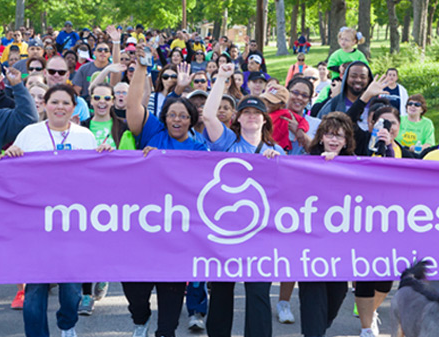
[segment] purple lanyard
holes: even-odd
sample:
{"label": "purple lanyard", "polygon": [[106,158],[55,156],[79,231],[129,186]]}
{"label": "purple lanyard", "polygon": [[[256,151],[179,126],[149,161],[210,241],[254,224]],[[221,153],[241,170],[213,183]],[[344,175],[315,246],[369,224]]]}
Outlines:
{"label": "purple lanyard", "polygon": [[[46,121],[46,126],[50,137],[53,145],[54,150],[57,150],[56,147],[55,141],[52,134],[48,124],[48,121]],[[63,145],[67,138],[70,132],[70,121],[69,124],[69,128],[67,132],[64,136],[64,137],[61,142],[62,146]],[[62,132],[62,136],[64,133],[65,132]]]}

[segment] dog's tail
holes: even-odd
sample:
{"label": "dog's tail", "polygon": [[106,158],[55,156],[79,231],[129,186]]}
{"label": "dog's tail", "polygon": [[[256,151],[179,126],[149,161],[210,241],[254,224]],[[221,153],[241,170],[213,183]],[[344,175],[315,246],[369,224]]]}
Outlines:
{"label": "dog's tail", "polygon": [[425,296],[428,300],[432,301],[439,302],[439,295],[438,291],[434,289],[427,286],[422,280],[424,280],[426,275],[427,267],[431,262],[420,260],[409,268],[403,271],[399,285],[399,289],[407,286],[412,287],[413,290]]}

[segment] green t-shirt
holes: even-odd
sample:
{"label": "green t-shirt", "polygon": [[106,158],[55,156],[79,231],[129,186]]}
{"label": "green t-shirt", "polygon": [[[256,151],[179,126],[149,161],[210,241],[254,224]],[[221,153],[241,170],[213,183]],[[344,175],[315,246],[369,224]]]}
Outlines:
{"label": "green t-shirt", "polygon": [[435,145],[434,128],[434,123],[429,119],[424,117],[423,116],[419,122],[413,122],[409,121],[407,115],[401,116],[401,121],[399,134],[396,140],[404,146],[410,147],[420,141],[422,145],[426,144]]}
{"label": "green t-shirt", "polygon": [[360,50],[356,49],[355,49],[351,52],[346,52],[341,49],[339,49],[330,55],[328,62],[328,68],[331,72],[331,78],[333,79],[337,77],[339,77],[339,73],[334,71],[330,69],[330,67],[337,66],[339,66],[347,62],[360,61],[364,63],[369,66],[369,64],[365,56]]}
{"label": "green t-shirt", "polygon": [[114,148],[116,148],[116,145],[114,140],[111,134],[111,132],[113,124],[113,120],[111,119],[108,121],[101,122],[91,120],[90,123],[90,130],[94,135],[97,142],[98,146],[101,145],[105,140],[105,143],[110,145]]}

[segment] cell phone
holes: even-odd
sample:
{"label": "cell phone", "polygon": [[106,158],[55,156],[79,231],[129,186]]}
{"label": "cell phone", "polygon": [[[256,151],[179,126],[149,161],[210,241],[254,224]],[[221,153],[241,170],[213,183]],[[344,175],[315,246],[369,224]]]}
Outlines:
{"label": "cell phone", "polygon": [[140,57],[139,60],[140,64],[146,66],[151,67],[152,65],[152,53],[150,47],[146,46],[147,47],[144,47],[145,56],[144,57]]}

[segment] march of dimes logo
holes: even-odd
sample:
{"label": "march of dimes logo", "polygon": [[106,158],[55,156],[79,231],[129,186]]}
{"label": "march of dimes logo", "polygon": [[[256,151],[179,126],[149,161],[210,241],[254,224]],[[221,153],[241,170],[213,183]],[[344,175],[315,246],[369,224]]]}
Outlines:
{"label": "march of dimes logo", "polygon": [[[244,168],[249,172],[253,171],[253,167],[247,162],[241,159],[235,158],[229,158],[221,161],[216,165],[213,174],[213,179],[206,184],[199,194],[197,202],[197,207],[199,215],[204,223],[212,230],[213,234],[208,234],[208,239],[214,242],[222,244],[237,244],[245,242],[267,226],[269,217],[270,208],[266,194],[262,186],[255,179],[246,176],[239,184],[229,185],[227,178],[222,178],[222,174],[233,164],[238,164]],[[222,201],[225,205],[215,205],[214,201]]]}

